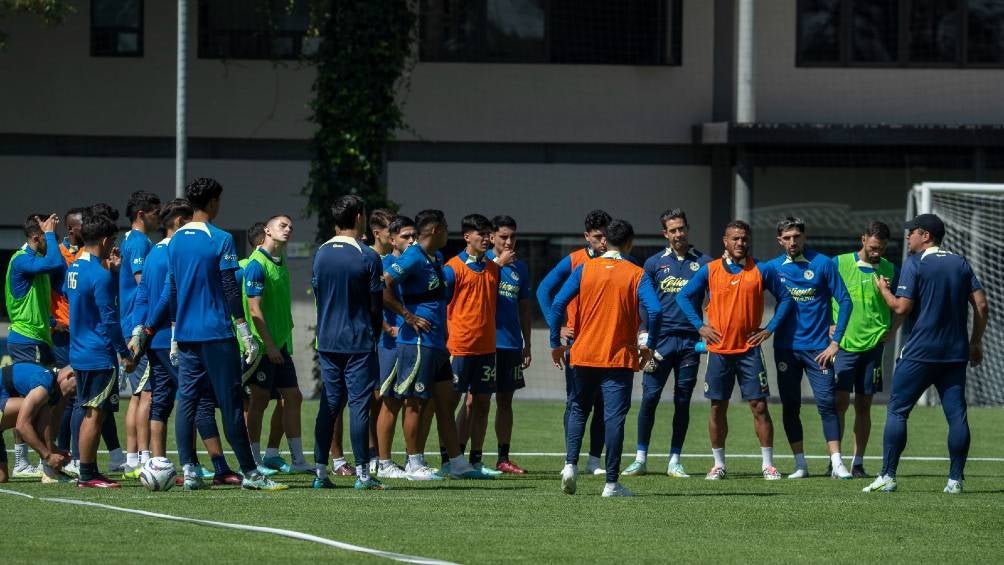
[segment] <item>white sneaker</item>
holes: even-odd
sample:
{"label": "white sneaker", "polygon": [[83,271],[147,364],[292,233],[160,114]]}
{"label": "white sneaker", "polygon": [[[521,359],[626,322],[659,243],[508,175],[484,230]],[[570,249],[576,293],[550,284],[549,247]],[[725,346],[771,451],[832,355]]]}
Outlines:
{"label": "white sneaker", "polygon": [[810,476],[807,468],[796,468],[796,470],[792,473],[787,476],[787,479],[802,479],[807,478]]}
{"label": "white sneaker", "polygon": [[716,465],[706,474],[705,480],[721,480],[725,479],[727,475],[725,467]]}
{"label": "white sneaker", "polygon": [[423,466],[407,471],[404,477],[412,481],[429,481],[444,480],[433,469],[426,466]]}
{"label": "white sneaker", "polygon": [[577,467],[573,464],[565,464],[565,465],[561,473],[561,489],[565,494],[574,495],[577,488]]}
{"label": "white sneaker", "polygon": [[74,477],[79,477],[80,470],[79,469],[79,460],[73,460],[63,467],[62,471],[65,473]]}
{"label": "white sneaker", "polygon": [[379,467],[375,473],[378,478],[383,479],[408,479],[408,474],[405,470],[395,463],[392,462],[384,467]]}
{"label": "white sneaker", "polygon": [[587,464],[584,471],[585,475],[598,475],[605,474],[605,468],[603,465],[602,460],[594,461],[591,457],[587,460]]}
{"label": "white sneaker", "polygon": [[961,494],[963,491],[963,481],[957,480],[949,479],[946,486],[943,490],[944,493],[951,494]]}
{"label": "white sneaker", "polygon": [[12,476],[15,478],[41,478],[43,475],[42,470],[40,465],[25,464],[25,465],[14,469]]}
{"label": "white sneaker", "polygon": [[872,483],[862,489],[863,492],[892,492],[896,490],[897,484],[894,478],[887,475],[878,475]]}
{"label": "white sneaker", "polygon": [[635,494],[618,482],[611,484],[605,484],[602,494],[602,497],[631,497]]}
{"label": "white sneaker", "polygon": [[831,478],[835,479],[844,480],[849,480],[853,478],[853,475],[847,469],[845,465],[842,462],[832,469],[831,474]]}

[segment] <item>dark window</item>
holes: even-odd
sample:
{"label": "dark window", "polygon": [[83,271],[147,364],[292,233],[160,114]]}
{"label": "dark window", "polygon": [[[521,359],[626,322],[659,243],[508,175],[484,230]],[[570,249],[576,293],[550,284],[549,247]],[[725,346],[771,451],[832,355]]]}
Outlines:
{"label": "dark window", "polygon": [[141,57],[143,53],[143,0],[91,0],[91,55],[106,57]]}
{"label": "dark window", "polygon": [[304,0],[199,0],[199,31],[198,58],[243,59],[295,59],[312,53],[312,40],[306,36],[310,21],[309,3]]}
{"label": "dark window", "polygon": [[797,11],[797,50],[796,61],[799,66],[960,67],[1004,66],[1004,0],[799,0]]}
{"label": "dark window", "polygon": [[434,62],[494,62],[641,65],[680,65],[682,0],[625,0],[614,3],[602,0],[420,0],[420,60]]}

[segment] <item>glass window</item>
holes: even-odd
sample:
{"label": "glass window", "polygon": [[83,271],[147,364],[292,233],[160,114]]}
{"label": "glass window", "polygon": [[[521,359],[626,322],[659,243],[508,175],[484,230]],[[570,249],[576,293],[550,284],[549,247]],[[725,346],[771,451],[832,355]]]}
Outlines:
{"label": "glass window", "polygon": [[1004,60],[1004,3],[999,0],[968,0],[967,55],[968,62],[978,64],[1001,64]]}
{"label": "glass window", "polygon": [[889,63],[898,61],[897,6],[898,0],[872,0],[864,1],[858,0],[853,3],[851,16],[852,30],[850,57],[852,61],[866,63]]}
{"label": "glass window", "polygon": [[273,0],[269,2],[270,9],[263,9],[260,0],[199,0],[199,33],[198,56],[202,58],[247,59],[295,59],[305,54],[309,54],[310,44],[306,35],[310,23],[309,6],[307,0]]}
{"label": "glass window", "polygon": [[143,53],[143,0],[91,0],[91,55],[106,57],[141,57]]}
{"label": "glass window", "polygon": [[909,17],[910,62],[919,63],[954,63],[959,61],[959,41],[961,30],[960,21],[959,0],[926,0],[912,2]]}
{"label": "glass window", "polygon": [[839,36],[841,32],[840,19],[840,0],[805,0],[800,3],[798,18],[798,60],[803,63],[839,63],[841,58]]}

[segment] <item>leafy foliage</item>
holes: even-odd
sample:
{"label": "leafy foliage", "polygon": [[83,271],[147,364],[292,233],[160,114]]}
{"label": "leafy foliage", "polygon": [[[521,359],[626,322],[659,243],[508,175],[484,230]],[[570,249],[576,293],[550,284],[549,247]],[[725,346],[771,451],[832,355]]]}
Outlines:
{"label": "leafy foliage", "polygon": [[[31,14],[40,16],[44,23],[51,25],[61,23],[65,17],[77,11],[67,0],[0,0],[0,21],[9,15]],[[0,50],[6,46],[7,33],[0,29]]]}

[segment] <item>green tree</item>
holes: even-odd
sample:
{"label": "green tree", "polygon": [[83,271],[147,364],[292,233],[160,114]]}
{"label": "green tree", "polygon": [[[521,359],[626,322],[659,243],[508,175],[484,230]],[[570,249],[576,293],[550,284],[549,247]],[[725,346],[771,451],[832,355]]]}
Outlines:
{"label": "green tree", "polygon": [[[65,17],[75,12],[74,6],[70,5],[67,0],[0,0],[0,21],[11,15],[29,14],[40,16],[45,23],[51,25],[61,23]],[[0,28],[0,50],[6,46],[7,34]]]}

